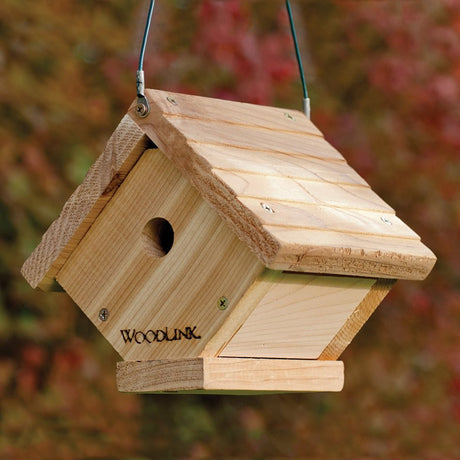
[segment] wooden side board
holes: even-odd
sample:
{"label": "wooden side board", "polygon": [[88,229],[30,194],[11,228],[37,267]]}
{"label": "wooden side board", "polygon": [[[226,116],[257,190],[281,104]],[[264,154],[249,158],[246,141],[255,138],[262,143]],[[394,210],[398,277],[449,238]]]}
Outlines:
{"label": "wooden side board", "polygon": [[86,233],[93,222],[113,195],[139,157],[151,143],[144,133],[132,120],[129,116],[125,116],[120,123],[109,140],[104,151],[89,170],[84,181],[74,192],[65,205],[58,219],[54,221],[42,238],[41,242],[24,264],[21,271],[23,275],[33,288],[39,287],[44,290],[51,289],[56,275]]}
{"label": "wooden side board", "polygon": [[310,121],[300,113],[295,114],[295,122],[289,127],[289,119],[281,110],[196,97],[189,97],[160,91],[146,90],[152,112],[142,120],[135,113],[135,105],[129,112],[141,129],[160,147],[234,231],[269,269],[393,279],[423,279],[431,271],[436,259],[432,252],[421,243],[419,236],[395,216],[394,210],[372,191],[368,184],[357,175],[338,151],[313,129]]}
{"label": "wooden side board", "polygon": [[349,317],[332,340],[322,352],[318,359],[323,360],[337,360],[351,342],[392,288],[395,283],[395,280],[388,280],[380,279],[375,283],[362,301]]}
{"label": "wooden side board", "polygon": [[340,331],[348,319],[367,296],[376,282],[374,279],[286,273],[274,272],[280,275],[272,282],[269,290],[241,327],[222,350],[218,356],[231,357],[317,359]]}
{"label": "wooden side board", "polygon": [[197,392],[201,391],[231,394],[239,394],[243,392],[278,392],[341,391],[344,383],[344,370],[343,363],[339,361],[279,360],[261,359],[204,358],[166,360],[135,362],[124,361],[117,364],[117,382],[119,391],[123,392],[146,393],[169,392]]}

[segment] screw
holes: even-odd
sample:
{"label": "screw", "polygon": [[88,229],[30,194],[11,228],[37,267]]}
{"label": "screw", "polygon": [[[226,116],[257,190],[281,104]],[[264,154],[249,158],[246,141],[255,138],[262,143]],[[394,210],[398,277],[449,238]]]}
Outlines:
{"label": "screw", "polygon": [[286,118],[287,118],[292,121],[296,120],[295,119],[292,115],[286,112],[284,114]]}
{"label": "screw", "polygon": [[264,203],[260,203],[261,207],[266,211],[270,213],[274,213],[275,212],[268,204]]}
{"label": "screw", "polygon": [[107,308],[103,308],[99,311],[99,315],[98,316],[100,320],[106,322],[109,316],[109,312]]}
{"label": "screw", "polygon": [[381,217],[382,222],[383,222],[388,225],[393,225],[391,221],[387,218],[385,217]]}
{"label": "screw", "polygon": [[145,118],[148,114],[148,109],[146,105],[142,103],[138,103],[136,108],[136,112],[139,117],[141,118]]}
{"label": "screw", "polygon": [[168,102],[169,102],[174,105],[177,105],[177,103],[175,99],[173,97],[169,96],[167,98]]}
{"label": "screw", "polygon": [[228,298],[224,296],[223,296],[219,298],[218,303],[218,308],[223,311],[225,311],[228,307]]}

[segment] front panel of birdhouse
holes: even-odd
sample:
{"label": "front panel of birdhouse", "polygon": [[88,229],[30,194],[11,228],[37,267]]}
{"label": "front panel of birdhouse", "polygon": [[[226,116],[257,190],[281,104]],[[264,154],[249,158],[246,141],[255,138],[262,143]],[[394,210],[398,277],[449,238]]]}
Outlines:
{"label": "front panel of birdhouse", "polygon": [[198,356],[206,344],[213,336],[264,267],[164,155],[159,149],[152,149],[145,152],[58,274],[57,280],[125,360],[139,360]]}

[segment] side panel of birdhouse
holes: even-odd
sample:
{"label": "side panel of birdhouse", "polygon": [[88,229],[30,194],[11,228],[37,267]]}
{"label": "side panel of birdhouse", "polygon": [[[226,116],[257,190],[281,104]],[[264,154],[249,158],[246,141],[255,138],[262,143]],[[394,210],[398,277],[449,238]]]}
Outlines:
{"label": "side panel of birdhouse", "polygon": [[[392,282],[384,281],[385,287],[382,287],[382,282],[374,279],[274,272],[278,274],[271,287],[246,321],[219,354],[223,357],[295,358],[296,359],[336,359],[356,334],[390,289]],[[374,294],[375,289],[382,295]]]}
{"label": "side panel of birdhouse", "polygon": [[57,276],[57,280],[125,360],[141,360],[196,357],[200,353],[263,270],[263,266],[173,165],[159,150],[149,150],[144,153]]}

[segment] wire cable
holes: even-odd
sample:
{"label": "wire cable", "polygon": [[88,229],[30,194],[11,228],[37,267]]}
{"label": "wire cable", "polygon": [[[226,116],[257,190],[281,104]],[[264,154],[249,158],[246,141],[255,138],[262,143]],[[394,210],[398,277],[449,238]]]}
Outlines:
{"label": "wire cable", "polygon": [[143,69],[143,64],[145,53],[146,46],[150,28],[153,12],[153,11],[155,4],[155,0],[151,0],[147,17],[146,24],[143,37],[140,54],[139,61],[138,71],[142,71]]}
{"label": "wire cable", "polygon": [[150,111],[150,107],[147,99],[145,95],[145,84],[143,66],[146,47],[148,37],[154,8],[155,4],[155,0],[151,0],[147,16],[146,24],[145,28],[140,52],[138,69],[137,72],[136,84],[137,100],[137,104],[136,111],[139,117],[144,118],[148,115]]}
{"label": "wire cable", "polygon": [[300,75],[303,93],[303,104],[304,112],[310,120],[311,113],[310,102],[306,81],[298,42],[291,5],[289,0],[286,0],[286,5],[294,44],[297,61]]}

